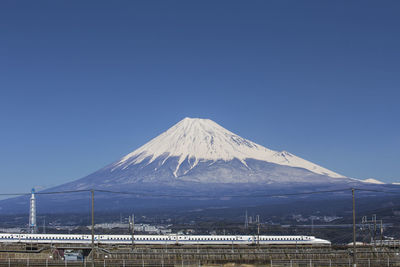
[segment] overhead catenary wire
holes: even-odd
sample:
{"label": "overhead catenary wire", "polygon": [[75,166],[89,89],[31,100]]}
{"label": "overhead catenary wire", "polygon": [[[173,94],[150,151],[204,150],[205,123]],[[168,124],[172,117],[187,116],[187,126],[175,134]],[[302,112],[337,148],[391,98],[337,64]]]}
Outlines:
{"label": "overhead catenary wire", "polygon": [[26,195],[27,196],[32,194],[30,193],[0,193],[0,196],[22,196]]}
{"label": "overhead catenary wire", "polygon": [[[37,195],[69,194],[76,193],[90,192],[93,190],[94,192],[116,194],[131,195],[139,197],[139,196],[146,197],[159,197],[182,198],[259,198],[282,197],[308,195],[330,193],[347,192],[351,192],[352,189],[356,191],[373,192],[377,193],[394,194],[400,195],[400,191],[398,192],[383,190],[369,189],[361,188],[341,188],[343,189],[327,190],[312,191],[302,192],[284,193],[272,194],[249,194],[227,195],[197,195],[193,194],[189,195],[171,194],[160,194],[140,192],[126,191],[118,191],[98,189],[88,189],[74,190],[60,191],[38,192],[34,193]],[[31,193],[0,193],[0,196],[27,196],[31,195]]]}
{"label": "overhead catenary wire", "polygon": [[[92,190],[69,190],[67,191],[60,191],[42,192],[35,192],[35,195],[44,195],[61,194],[77,193],[82,192],[89,192]],[[0,196],[29,196],[32,194],[30,193],[0,193]]]}
{"label": "overhead catenary wire", "polygon": [[135,192],[119,191],[103,190],[99,189],[94,191],[98,192],[116,194],[121,194],[138,196],[155,197],[161,197],[184,198],[254,198],[281,197],[301,195],[321,194],[325,193],[346,192],[351,190],[351,188],[344,188],[346,189],[328,190],[315,191],[303,192],[292,193],[270,194],[254,194],[232,195],[189,195],[167,194],[159,194],[149,193]]}
{"label": "overhead catenary wire", "polygon": [[58,194],[63,194],[74,193],[85,192],[89,192],[93,191],[89,189],[86,189],[82,190],[75,190],[61,191],[45,192],[39,192],[34,194],[41,195]]}
{"label": "overhead catenary wire", "polygon": [[358,188],[354,188],[355,191],[359,191],[372,192],[382,193],[393,194],[400,194],[400,190],[399,192],[390,191],[382,190],[368,189]]}

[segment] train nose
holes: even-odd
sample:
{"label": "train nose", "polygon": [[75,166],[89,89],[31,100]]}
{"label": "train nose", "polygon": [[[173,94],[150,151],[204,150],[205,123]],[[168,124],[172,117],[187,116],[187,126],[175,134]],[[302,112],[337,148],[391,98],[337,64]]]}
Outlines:
{"label": "train nose", "polygon": [[327,240],[321,239],[316,238],[315,241],[317,244],[331,245],[331,242]]}

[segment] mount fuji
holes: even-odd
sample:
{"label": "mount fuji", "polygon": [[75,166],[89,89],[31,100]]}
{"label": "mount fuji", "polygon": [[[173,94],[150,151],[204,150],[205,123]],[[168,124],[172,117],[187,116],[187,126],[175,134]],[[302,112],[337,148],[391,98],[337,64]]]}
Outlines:
{"label": "mount fuji", "polygon": [[[299,192],[338,189],[363,186],[385,186],[376,184],[368,183],[347,177],[308,161],[286,151],[275,151],[241,137],[231,132],[209,119],[185,118],[157,137],[113,163],[83,178],[49,189],[44,191],[53,191],[88,190],[92,189],[113,191],[134,192],[140,194],[155,198],[154,205],[160,205],[159,196],[183,195],[213,197],[217,196],[262,194],[276,192]],[[129,196],[104,195],[102,207],[108,206],[111,210],[114,204],[123,202],[128,206],[133,204],[125,201]],[[84,197],[80,195],[73,195],[55,196],[49,203],[58,202],[63,209],[66,201],[71,201]],[[2,201],[0,205],[0,211],[7,209],[8,202]],[[139,202],[144,206],[148,205],[150,201],[142,201],[134,200],[137,206]]]}
{"label": "mount fuji", "polygon": [[157,137],[115,162],[86,177],[60,187],[70,190],[77,190],[97,188],[106,189],[126,189],[139,184],[153,186],[162,185],[171,186],[188,183],[213,184],[264,184],[309,183],[313,184],[342,182],[348,178],[318,165],[303,159],[285,151],[274,151],[239,136],[222,127],[210,119],[185,118]]}

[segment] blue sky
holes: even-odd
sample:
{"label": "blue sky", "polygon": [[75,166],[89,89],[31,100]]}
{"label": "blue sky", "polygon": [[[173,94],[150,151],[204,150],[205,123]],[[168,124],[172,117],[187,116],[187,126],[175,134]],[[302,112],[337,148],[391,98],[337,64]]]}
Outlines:
{"label": "blue sky", "polygon": [[319,1],[1,1],[0,9],[0,176],[3,192],[27,191],[33,186],[51,186],[82,177],[114,161],[148,141],[185,117],[209,118],[241,136],[272,149],[285,150],[347,176],[359,178],[374,177],[387,182],[400,181],[400,126],[399,122],[400,108],[400,36],[399,1]]}

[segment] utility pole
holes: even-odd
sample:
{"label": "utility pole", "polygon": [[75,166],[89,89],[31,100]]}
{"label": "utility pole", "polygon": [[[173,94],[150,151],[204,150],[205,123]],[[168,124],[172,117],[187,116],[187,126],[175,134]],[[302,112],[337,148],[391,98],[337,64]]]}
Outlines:
{"label": "utility pole", "polygon": [[356,189],[352,188],[352,197],[353,215],[353,266],[356,267],[357,265],[356,248],[356,229],[355,212],[355,190]]}
{"label": "utility pole", "polygon": [[248,227],[248,216],[247,211],[246,209],[245,216],[245,229],[249,228]]}
{"label": "utility pole", "polygon": [[311,233],[313,236],[314,232],[314,217],[311,217]]}
{"label": "utility pole", "polygon": [[384,221],[380,220],[380,237],[381,241],[380,239],[381,243],[381,246],[383,246],[383,222]]}
{"label": "utility pole", "polygon": [[92,223],[91,227],[92,241],[91,246],[92,252],[91,250],[92,258],[92,267],[96,266],[95,265],[95,261],[94,263],[95,258],[94,246],[94,191],[92,188],[91,193],[91,215]]}
{"label": "utility pole", "polygon": [[131,215],[133,216],[129,216],[129,224],[131,231],[132,248],[132,252],[134,249],[134,214]]}
{"label": "utility pole", "polygon": [[373,224],[374,224],[373,229],[374,229],[373,236],[374,244],[376,244],[376,233],[377,227],[376,218],[376,214],[374,214],[372,218]]}

